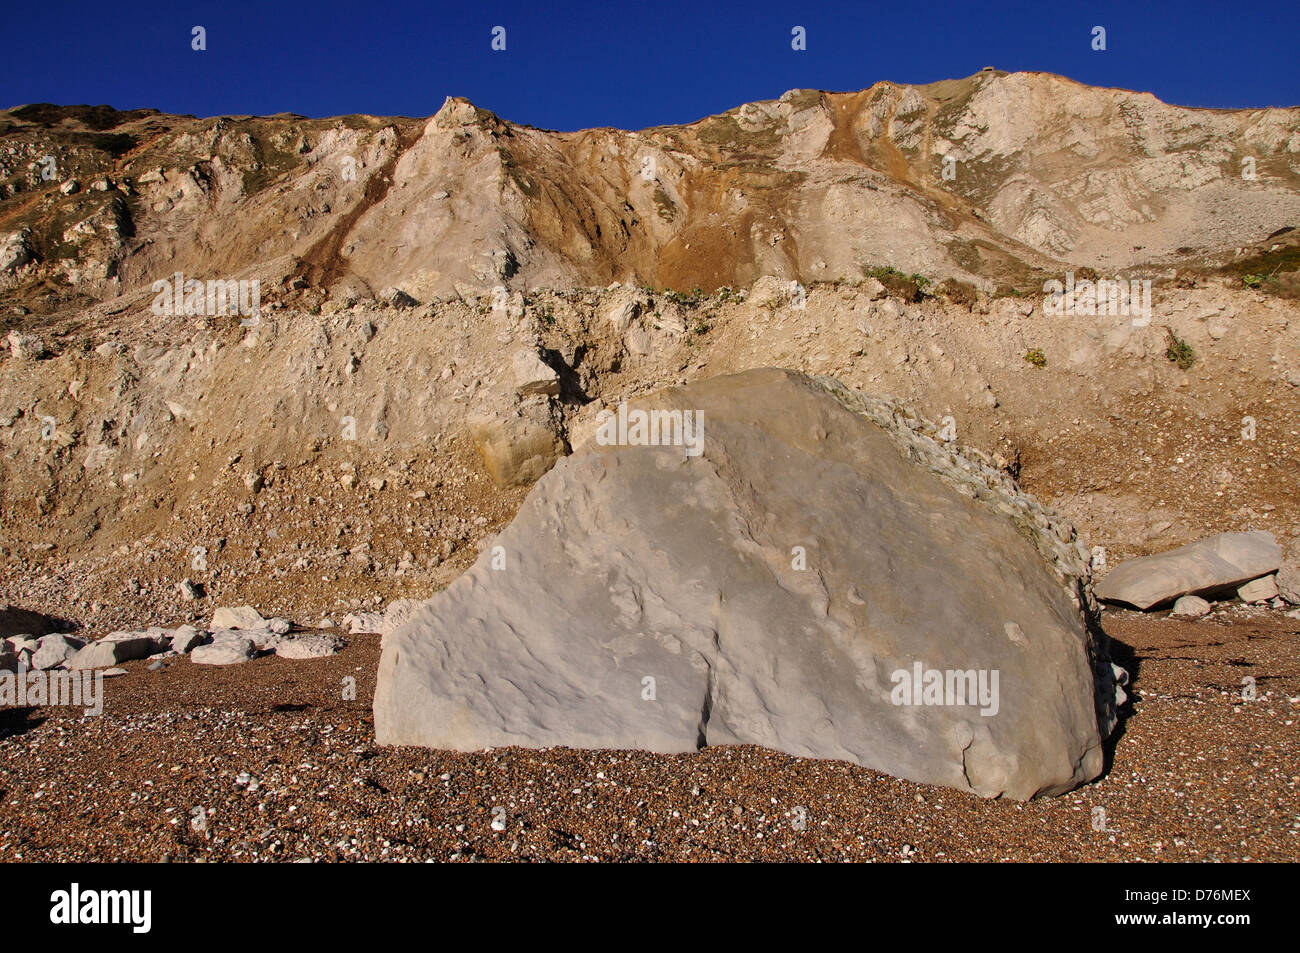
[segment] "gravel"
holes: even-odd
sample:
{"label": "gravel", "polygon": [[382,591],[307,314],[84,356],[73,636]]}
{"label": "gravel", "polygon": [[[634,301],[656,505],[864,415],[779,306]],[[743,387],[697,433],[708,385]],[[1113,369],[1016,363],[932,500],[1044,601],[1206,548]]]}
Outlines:
{"label": "gravel", "polygon": [[293,662],[269,655],[231,668],[196,666],[180,656],[155,672],[136,661],[107,686],[104,715],[80,718],[80,709],[0,709],[0,861],[488,860],[1121,861],[1293,861],[1300,849],[1300,624],[1277,613],[1187,622],[1108,612],[1106,624],[1133,674],[1133,708],[1103,779],[1061,797],[1025,803],[991,801],[891,778],[846,763],[800,759],[753,747],[723,747],[675,757],[641,752],[505,749],[470,754],[375,746],[369,709],[380,639],[358,634],[335,656]]}

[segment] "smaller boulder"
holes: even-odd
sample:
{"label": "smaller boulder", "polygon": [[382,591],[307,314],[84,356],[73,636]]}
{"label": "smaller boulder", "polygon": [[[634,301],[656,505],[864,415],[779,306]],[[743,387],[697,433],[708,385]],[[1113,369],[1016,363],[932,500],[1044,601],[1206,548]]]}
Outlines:
{"label": "smaller boulder", "polygon": [[384,630],[384,614],[376,612],[363,612],[361,613],[349,614],[344,617],[343,622],[351,634],[382,634]]}
{"label": "smaller boulder", "polygon": [[326,635],[308,634],[282,640],[276,647],[275,652],[280,657],[297,660],[327,657],[336,654],[340,646],[339,640]]}
{"label": "smaller boulder", "polygon": [[381,291],[380,297],[386,303],[393,307],[400,309],[404,309],[415,307],[419,302],[401,289],[394,287],[387,287]]}
{"label": "smaller boulder", "polygon": [[517,393],[524,396],[539,395],[558,395],[560,391],[560,382],[556,371],[546,364],[534,350],[522,349],[515,353],[512,360],[512,367],[515,380]]}
{"label": "smaller boulder", "polygon": [[212,643],[195,647],[190,653],[190,659],[193,664],[214,665],[230,665],[245,662],[254,657],[257,651],[251,638],[231,637],[213,641]]}
{"label": "smaller boulder", "polygon": [[1266,602],[1278,596],[1279,590],[1276,581],[1276,575],[1270,574],[1253,580],[1238,588],[1237,595],[1244,603],[1257,603]]}
{"label": "smaller boulder", "polygon": [[74,657],[86,644],[81,640],[58,634],[51,634],[41,638],[31,660],[31,668],[44,670],[57,667],[67,660]]}
{"label": "smaller boulder", "polygon": [[1200,618],[1211,611],[1211,603],[1197,596],[1188,595],[1179,598],[1173,606],[1172,615],[1176,617],[1189,618]]}
{"label": "smaller boulder", "polygon": [[205,643],[208,638],[206,633],[190,625],[183,625],[171,631],[170,650],[180,654],[188,654],[196,647]]}
{"label": "smaller boulder", "polygon": [[44,339],[34,334],[26,334],[16,331],[11,331],[7,338],[12,358],[23,360],[38,360],[49,353]]}
{"label": "smaller boulder", "polygon": [[240,607],[219,607],[214,611],[211,624],[212,630],[243,629],[260,629],[266,627],[266,621],[257,610],[249,606]]}
{"label": "smaller boulder", "polygon": [[548,471],[567,450],[548,408],[534,404],[527,404],[518,408],[474,413],[467,417],[467,424],[472,438],[493,481],[499,486],[525,485],[533,483]]}
{"label": "smaller boulder", "polygon": [[258,652],[273,651],[279,644],[285,636],[272,631],[268,628],[248,630],[240,630],[238,635],[245,636],[251,640]]}
{"label": "smaller boulder", "polygon": [[1293,605],[1300,605],[1300,559],[1291,558],[1284,561],[1276,575],[1276,582],[1281,598]]}
{"label": "smaller boulder", "polygon": [[23,652],[34,653],[39,646],[39,639],[25,635],[16,635],[4,640],[5,644],[0,647],[15,653],[21,653]]}
{"label": "smaller boulder", "polygon": [[1213,595],[1222,591],[1229,592],[1259,577],[1277,572],[1281,562],[1281,549],[1271,533],[1261,531],[1221,533],[1163,553],[1124,561],[1103,578],[1095,587],[1096,599],[1106,602],[1128,605],[1144,611],[1167,604],[1186,594]]}
{"label": "smaller boulder", "polygon": [[115,632],[83,647],[67,661],[67,667],[72,670],[109,668],[126,661],[146,658],[156,650],[157,646],[156,642],[142,633],[134,632]]}
{"label": "smaller boulder", "polygon": [[0,238],[0,274],[7,274],[29,263],[34,260],[34,253],[29,243],[30,235],[28,230],[24,229],[17,232],[9,233]]}
{"label": "smaller boulder", "polygon": [[749,303],[757,307],[778,307],[788,302],[790,298],[790,282],[771,275],[765,275],[755,281],[749,295]]}
{"label": "smaller boulder", "polygon": [[251,641],[256,652],[271,651],[282,637],[265,628],[257,629],[226,629],[213,631],[211,639],[212,643]]}

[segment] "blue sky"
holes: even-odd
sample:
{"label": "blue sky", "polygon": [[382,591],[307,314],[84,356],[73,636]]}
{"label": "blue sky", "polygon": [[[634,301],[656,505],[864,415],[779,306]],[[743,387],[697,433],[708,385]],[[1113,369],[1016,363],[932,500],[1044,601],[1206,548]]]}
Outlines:
{"label": "blue sky", "polygon": [[[11,12],[0,40],[0,107],[36,102],[105,104],[201,115],[294,112],[316,117],[350,113],[422,116],[435,112],[446,95],[462,95],[510,120],[562,131],[603,125],[633,128],[692,120],[796,87],[844,90],[865,88],[882,79],[913,84],[968,75],[984,67],[1057,72],[1086,83],[1151,91],[1170,103],[1217,107],[1300,105],[1300,2],[1106,2],[934,3],[923,0],[809,4],[755,0],[748,2],[508,2],[466,3],[336,0],[279,4],[273,0],[185,5],[103,1],[28,5],[26,20]],[[806,28],[807,50],[791,50],[791,29]],[[205,27],[207,50],[191,50],[191,29]],[[505,26],[506,51],[491,50],[493,27]],[[1106,27],[1106,51],[1092,51],[1092,29]]]}

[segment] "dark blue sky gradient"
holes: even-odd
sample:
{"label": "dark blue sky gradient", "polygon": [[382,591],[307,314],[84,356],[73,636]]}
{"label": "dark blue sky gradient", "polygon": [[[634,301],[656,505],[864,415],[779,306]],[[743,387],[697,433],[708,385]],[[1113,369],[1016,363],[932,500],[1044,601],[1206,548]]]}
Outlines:
{"label": "dark blue sky gradient", "polygon": [[[632,128],[689,121],[796,87],[853,91],[883,80],[915,84],[969,75],[984,66],[1059,73],[1090,84],[1151,91],[1165,101],[1192,106],[1245,107],[1300,105],[1300,1],[1192,0],[1183,3],[1089,2],[932,3],[921,0],[810,4],[756,0],[745,2],[517,2],[461,3],[337,0],[176,4],[101,2],[37,3],[10,10],[0,42],[0,107],[36,102],[105,104],[201,115],[295,112],[315,117],[352,113],[422,116],[435,112],[447,95],[462,95],[512,121],[563,131],[599,125]],[[494,25],[507,27],[507,52],[489,49]],[[791,27],[807,28],[807,52],[791,51]],[[207,28],[207,51],[190,50],[191,27]],[[1092,26],[1107,27],[1107,51],[1090,48]]]}

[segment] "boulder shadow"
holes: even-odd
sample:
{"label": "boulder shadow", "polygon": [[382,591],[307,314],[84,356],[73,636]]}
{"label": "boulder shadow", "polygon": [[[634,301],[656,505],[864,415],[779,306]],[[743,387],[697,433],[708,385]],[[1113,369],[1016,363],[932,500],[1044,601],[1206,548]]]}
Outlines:
{"label": "boulder shadow", "polygon": [[38,727],[45,721],[47,716],[36,714],[41,710],[36,707],[8,707],[0,709],[0,740],[22,735],[31,730]]}
{"label": "boulder shadow", "polygon": [[1142,659],[1130,645],[1105,633],[1098,622],[1096,627],[1108,644],[1110,660],[1128,672],[1128,683],[1122,686],[1127,697],[1126,701],[1116,709],[1117,722],[1111,733],[1103,742],[1104,765],[1098,779],[1108,776],[1113,767],[1116,750],[1126,732],[1128,719],[1136,713],[1136,707],[1140,702],[1139,688]]}

